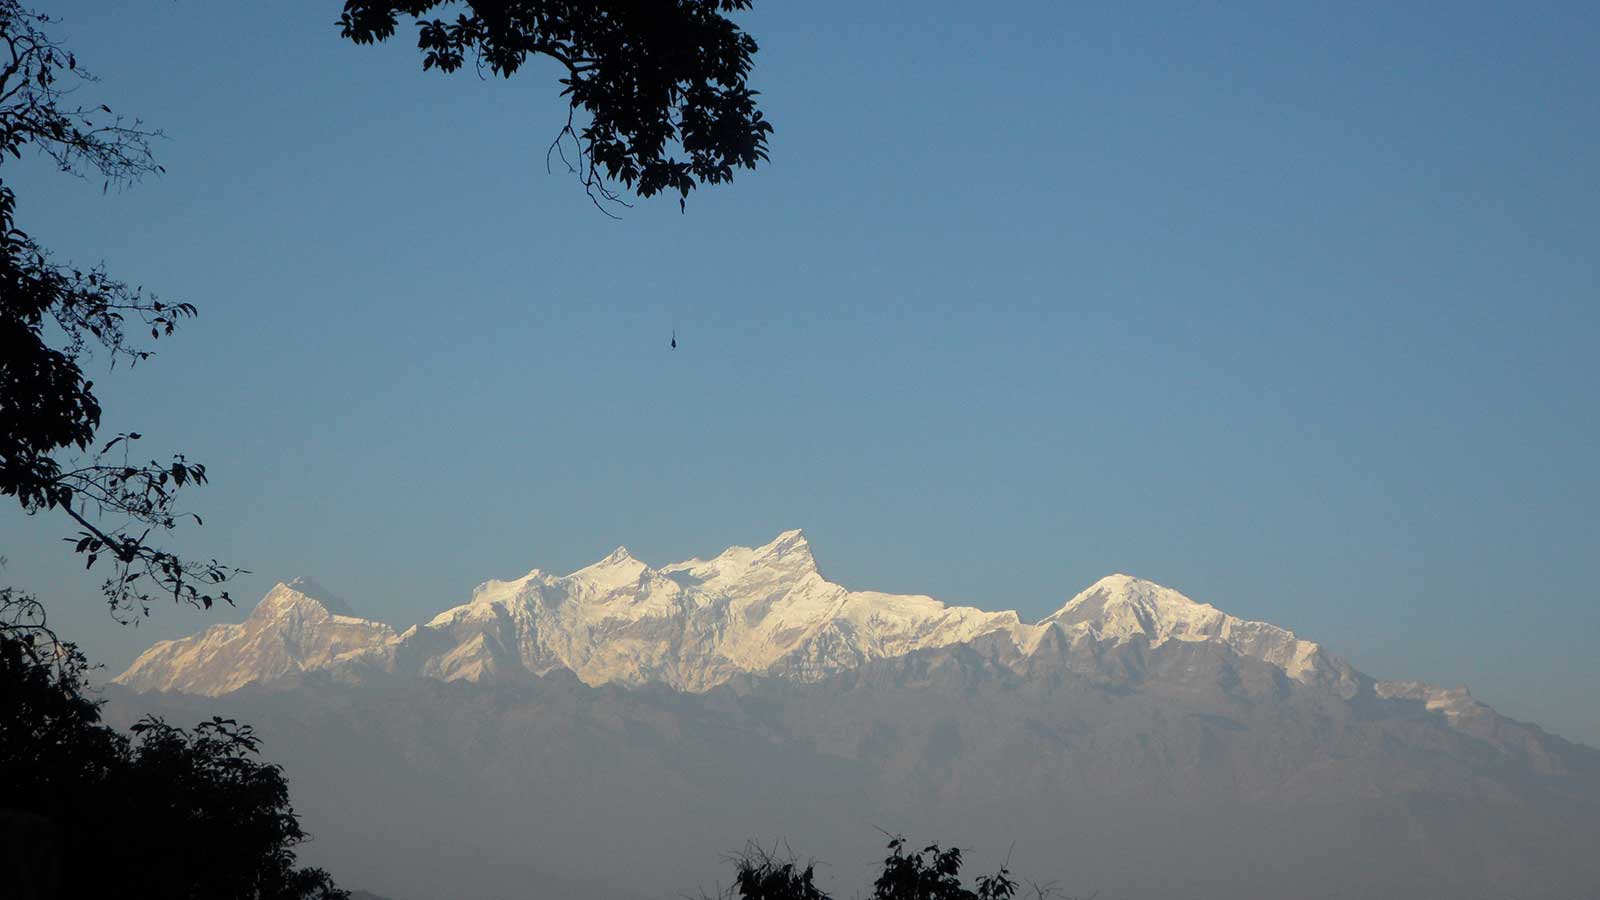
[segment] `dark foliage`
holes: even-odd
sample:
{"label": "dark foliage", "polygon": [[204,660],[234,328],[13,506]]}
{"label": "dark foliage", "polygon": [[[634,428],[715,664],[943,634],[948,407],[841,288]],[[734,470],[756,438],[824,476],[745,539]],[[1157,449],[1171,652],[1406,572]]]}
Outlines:
{"label": "dark foliage", "polygon": [[[1011,876],[1008,863],[993,874],[977,877],[969,888],[959,878],[963,862],[963,851],[933,844],[919,851],[908,851],[904,837],[891,837],[882,872],[874,884],[870,900],[1011,900],[1018,896],[1019,883]],[[753,844],[734,860],[736,871],[734,883],[720,894],[722,900],[831,900],[814,882],[814,866]],[[1032,884],[1029,891],[1038,900],[1061,896],[1052,885]]]}
{"label": "dark foliage", "polygon": [[1014,896],[1017,885],[1005,867],[995,874],[979,877],[975,883],[975,890],[968,890],[961,883],[962,850],[953,847],[943,849],[936,843],[920,851],[906,853],[904,838],[896,837],[889,842],[889,854],[884,861],[884,870],[875,883],[873,897],[877,900],[1009,900]]}
{"label": "dark foliage", "polygon": [[[90,569],[103,557],[114,565],[103,590],[113,611],[146,610],[156,593],[206,608],[229,596],[215,587],[236,572],[216,562],[190,562],[149,543],[151,534],[172,530],[184,517],[175,504],[180,488],[206,482],[206,467],[179,454],[165,461],[134,459],[131,448],[140,433],[120,433],[97,447],[102,409],[82,366],[97,351],[111,364],[135,364],[151,356],[137,341],[147,329],[151,341],[173,333],[179,322],[197,314],[192,304],[165,302],[96,268],[63,264],[16,223],[17,196],[0,177],[0,495],[14,497],[28,514],[57,509],[75,521],[79,533],[68,539]],[[107,189],[159,171],[148,144],[158,134],[105,108],[71,105],[72,93],[95,80],[45,29],[51,19],[12,0],[0,0],[0,166],[29,148],[47,156],[66,174],[99,176]],[[78,454],[64,463],[61,453]]]}
{"label": "dark foliage", "polygon": [[[750,7],[748,0],[347,0],[338,24],[344,37],[362,45],[392,38],[402,15],[414,19],[423,68],[455,73],[470,60],[478,72],[510,77],[533,56],[544,56],[564,68],[562,95],[570,98],[568,119],[550,148],[565,159],[564,141],[576,147],[575,170],[596,205],[620,199],[606,182],[616,182],[644,197],[676,191],[680,204],[697,185],[730,182],[736,167],[751,169],[768,158],[767,139],[772,130],[746,81],[758,45],[727,16]],[[429,17],[442,7],[465,7],[451,20]],[[591,118],[580,130],[574,128],[572,113],[581,109]]]}
{"label": "dark foliage", "polygon": [[744,853],[735,859],[736,873],[733,885],[721,894],[723,900],[731,900],[736,897],[742,900],[829,900],[828,896],[815,886],[813,864],[802,865],[791,857],[781,857],[775,852],[751,843]]}
{"label": "dark foliage", "polygon": [[274,900],[347,897],[323,871],[296,867],[293,848],[306,838],[290,805],[281,769],[255,759],[258,743],[250,728],[218,717],[186,731],[149,717],[135,726],[132,740],[99,723],[99,702],[84,695],[84,660],[74,647],[57,642],[44,626],[36,601],[0,588],[0,609],[10,627],[0,628],[0,821],[0,825],[47,837],[21,864],[24,871],[7,873],[26,889],[52,897],[199,898]]}

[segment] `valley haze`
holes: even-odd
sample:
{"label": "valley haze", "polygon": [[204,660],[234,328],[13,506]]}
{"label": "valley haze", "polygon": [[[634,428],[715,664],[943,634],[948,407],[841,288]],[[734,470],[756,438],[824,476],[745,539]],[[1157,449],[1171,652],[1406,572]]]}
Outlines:
{"label": "valley haze", "polygon": [[930,597],[850,590],[823,577],[804,533],[790,530],[766,544],[653,568],[622,549],[564,577],[534,569],[519,579],[483,582],[467,602],[403,631],[370,619],[305,578],[274,586],[245,621],[154,645],[113,681],[111,717],[233,715],[258,725],[272,758],[283,763],[313,842],[305,855],[347,883],[401,898],[546,896],[580,891],[615,897],[675,896],[725,879],[723,856],[749,839],[784,841],[831,864],[824,877],[854,885],[876,854],[877,827],[999,854],[1015,843],[1015,870],[1102,897],[1586,897],[1600,888],[1600,801],[1600,752],[1502,716],[1463,689],[1370,678],[1325,648],[1269,623],[1245,621],[1163,586],[1122,573],[1101,578],[1035,624],[1010,613],[948,606]]}

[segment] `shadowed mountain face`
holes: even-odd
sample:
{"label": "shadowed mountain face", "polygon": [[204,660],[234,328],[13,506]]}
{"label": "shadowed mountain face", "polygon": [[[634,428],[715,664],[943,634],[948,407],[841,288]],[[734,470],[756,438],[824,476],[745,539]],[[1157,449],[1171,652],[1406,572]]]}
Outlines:
{"label": "shadowed mountain face", "polygon": [[153,650],[119,680],[180,685],[191,694],[112,690],[111,717],[232,715],[258,725],[269,757],[284,765],[313,843],[305,857],[345,880],[393,897],[676,896],[726,878],[722,855],[752,839],[780,839],[825,861],[824,878],[845,894],[868,881],[882,828],[978,849],[975,866],[996,861],[1014,841],[1015,870],[1108,898],[1593,897],[1600,884],[1600,753],[1501,717],[1463,692],[1368,679],[1325,651],[1270,625],[1243,622],[1156,585],[1120,576],[1102,580],[1037,626],[1010,615],[948,609],[931,600],[849,592],[821,580],[808,553],[785,573],[757,561],[772,545],[656,570],[619,557],[567,576],[485,584],[473,602],[401,634],[309,608],[295,589],[275,589],[267,616]]}

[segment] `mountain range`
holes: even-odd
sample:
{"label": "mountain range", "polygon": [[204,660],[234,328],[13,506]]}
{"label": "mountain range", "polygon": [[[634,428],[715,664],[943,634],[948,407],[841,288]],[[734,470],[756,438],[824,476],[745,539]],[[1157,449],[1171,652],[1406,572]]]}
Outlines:
{"label": "mountain range", "polygon": [[750,839],[776,839],[839,864],[872,860],[876,826],[995,851],[1015,844],[1014,867],[1102,897],[1600,897],[1600,753],[1500,715],[1462,689],[1371,679],[1325,648],[1271,624],[1242,620],[1155,583],[1120,574],[1098,580],[1039,622],[916,596],[849,590],[822,577],[804,533],[791,530],[764,545],[653,568],[621,549],[567,576],[540,571],[478,586],[469,601],[403,631],[366,618],[305,578],[274,586],[246,620],[152,647],[115,679],[118,716],[231,714],[255,723],[287,770],[314,843],[310,857],[351,882],[394,897],[675,896],[716,879],[721,855]]}

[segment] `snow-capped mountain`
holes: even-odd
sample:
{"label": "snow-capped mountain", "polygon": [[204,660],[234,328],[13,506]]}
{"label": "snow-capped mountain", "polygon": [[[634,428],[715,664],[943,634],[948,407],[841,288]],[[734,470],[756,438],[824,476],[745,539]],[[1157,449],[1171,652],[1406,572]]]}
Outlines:
{"label": "snow-capped mountain", "polygon": [[114,681],[141,689],[219,696],[234,691],[248,684],[269,682],[303,671],[322,670],[350,671],[368,665],[391,671],[396,634],[389,625],[354,616],[347,605],[307,578],[298,578],[270,589],[244,623],[216,625],[185,639],[157,642]]}
{"label": "snow-capped mountain", "polygon": [[1341,659],[1275,625],[1242,620],[1165,587],[1120,573],[1100,579],[1036,625],[1022,622],[1015,612],[949,606],[931,597],[848,590],[821,575],[805,534],[795,529],[758,548],[732,547],[708,560],[693,559],[656,568],[636,559],[624,548],[566,576],[535,569],[517,580],[484,582],[469,600],[401,633],[382,623],[362,618],[304,578],[275,586],[242,624],[214,626],[197,635],[156,644],[115,680],[131,688],[217,695],[307,672],[321,671],[352,681],[378,671],[474,681],[567,668],[588,684],[665,684],[680,690],[705,691],[740,674],[773,674],[810,682],[873,660],[995,636],[1026,657],[1049,636],[1066,644],[1208,642],[1271,664],[1296,681],[1328,687],[1347,699],[1357,694],[1364,678]]}
{"label": "snow-capped mountain", "polygon": [[1097,581],[1038,623],[922,597],[849,590],[822,577],[803,534],[789,531],[768,544],[654,568],[621,549],[567,576],[540,572],[479,586],[468,601],[403,632],[365,619],[303,579],[274,587],[245,621],[154,646],[108,688],[108,714],[124,727],[147,713],[182,722],[219,714],[252,723],[288,773],[313,842],[309,859],[397,898],[553,896],[660,897],[663,884],[686,889],[716,877],[721,853],[750,839],[792,838],[796,848],[845,865],[878,845],[875,825],[1017,854],[1018,869],[1120,897],[1273,898],[1379,897],[1558,900],[1591,896],[1600,879],[1600,753],[1499,715],[1463,690],[1370,679],[1327,650],[1274,625],[1243,620],[1149,581],[1118,574]]}

